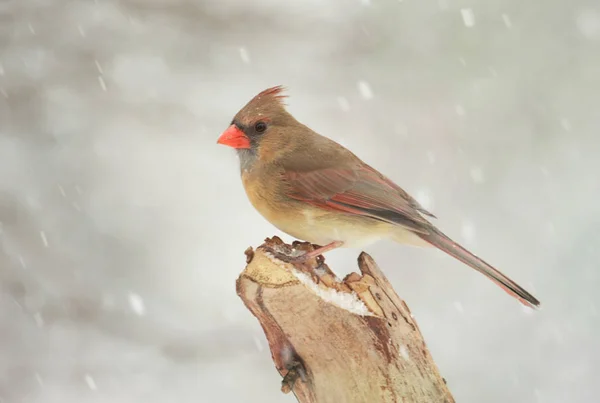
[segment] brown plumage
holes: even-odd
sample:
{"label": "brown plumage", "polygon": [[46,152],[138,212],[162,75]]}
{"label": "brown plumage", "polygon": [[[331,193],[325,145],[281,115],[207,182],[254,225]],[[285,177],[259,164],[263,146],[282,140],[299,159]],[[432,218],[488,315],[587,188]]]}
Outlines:
{"label": "brown plumage", "polygon": [[318,134],[298,121],[285,109],[282,87],[272,87],[258,94],[236,114],[230,126],[219,138],[218,143],[233,147],[238,151],[242,181],[249,199],[257,211],[280,230],[296,238],[324,246],[300,258],[312,257],[338,247],[362,247],[383,238],[389,238],[401,243],[423,246],[434,246],[482,273],[527,306],[539,307],[539,301],[516,283],[484,261],[471,253],[438,230],[426,217],[435,217],[398,186],[341,145]]}

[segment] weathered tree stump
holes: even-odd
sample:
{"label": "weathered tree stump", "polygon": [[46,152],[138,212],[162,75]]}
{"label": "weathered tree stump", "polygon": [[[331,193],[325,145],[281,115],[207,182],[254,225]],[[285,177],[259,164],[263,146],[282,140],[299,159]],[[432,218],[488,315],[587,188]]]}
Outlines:
{"label": "weathered tree stump", "polygon": [[313,246],[307,243],[295,243],[290,247],[274,236],[254,251],[250,248],[246,251],[248,264],[237,280],[237,292],[247,307],[259,321],[267,337],[275,366],[283,378],[282,389],[286,393],[292,390],[300,403],[375,403],[379,402],[442,403],[454,401],[427,348],[421,333],[406,304],[398,297],[393,288],[371,257],[363,252],[357,260],[362,274],[352,273],[340,281],[321,259],[313,259],[301,265],[287,263],[274,256],[294,256],[303,251],[312,250]]}

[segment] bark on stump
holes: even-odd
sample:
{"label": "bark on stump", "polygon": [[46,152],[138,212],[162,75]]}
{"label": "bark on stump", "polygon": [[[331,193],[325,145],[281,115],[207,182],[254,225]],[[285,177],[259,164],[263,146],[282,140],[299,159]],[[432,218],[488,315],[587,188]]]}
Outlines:
{"label": "bark on stump", "polygon": [[397,295],[372,258],[364,252],[357,258],[361,274],[352,273],[339,281],[320,257],[301,265],[293,265],[277,258],[274,252],[291,257],[313,248],[311,244],[295,242],[291,247],[275,237],[268,240],[255,251],[250,248],[246,251],[248,264],[237,280],[237,292],[246,306],[259,321],[267,337],[274,363],[282,378],[282,390],[286,393],[292,390],[300,403],[367,403],[390,402],[421,403],[448,403],[454,401],[427,348],[421,333],[406,304]]}

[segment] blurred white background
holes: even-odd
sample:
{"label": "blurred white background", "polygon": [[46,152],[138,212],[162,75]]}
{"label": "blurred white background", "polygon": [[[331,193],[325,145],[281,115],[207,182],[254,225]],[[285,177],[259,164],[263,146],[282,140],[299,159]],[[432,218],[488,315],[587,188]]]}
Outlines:
{"label": "blurred white background", "polygon": [[[280,83],[289,88],[289,109],[301,122],[347,146],[423,202],[437,217],[440,228],[509,275],[542,301],[542,311],[529,313],[490,281],[440,252],[380,243],[368,249],[412,309],[436,361],[458,403],[597,402],[600,320],[599,227],[600,7],[597,1],[519,0],[320,0],[0,0],[0,402],[180,402],[295,402],[282,393],[261,328],[235,294],[235,279],[244,267],[243,249],[279,232],[253,210],[242,189],[235,152],[215,143],[238,109],[260,90]],[[326,262],[341,275],[356,268],[357,249],[330,252]]]}

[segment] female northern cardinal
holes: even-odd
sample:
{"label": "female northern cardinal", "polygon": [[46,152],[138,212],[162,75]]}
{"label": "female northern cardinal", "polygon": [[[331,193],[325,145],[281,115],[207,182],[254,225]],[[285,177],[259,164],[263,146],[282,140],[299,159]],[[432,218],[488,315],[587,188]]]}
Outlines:
{"label": "female northern cardinal", "polygon": [[314,257],[338,247],[360,247],[383,238],[390,238],[401,243],[424,246],[435,246],[485,275],[525,305],[537,308],[540,304],[538,300],[509,278],[446,236],[423,216],[436,217],[427,211],[412,197],[394,183],[339,144],[318,134],[298,121],[285,110],[281,85],[261,91],[236,114],[228,129],[223,132],[217,143],[235,148],[239,155],[242,181],[250,201],[260,214],[282,231],[294,237],[322,246],[297,258],[299,261]]}

